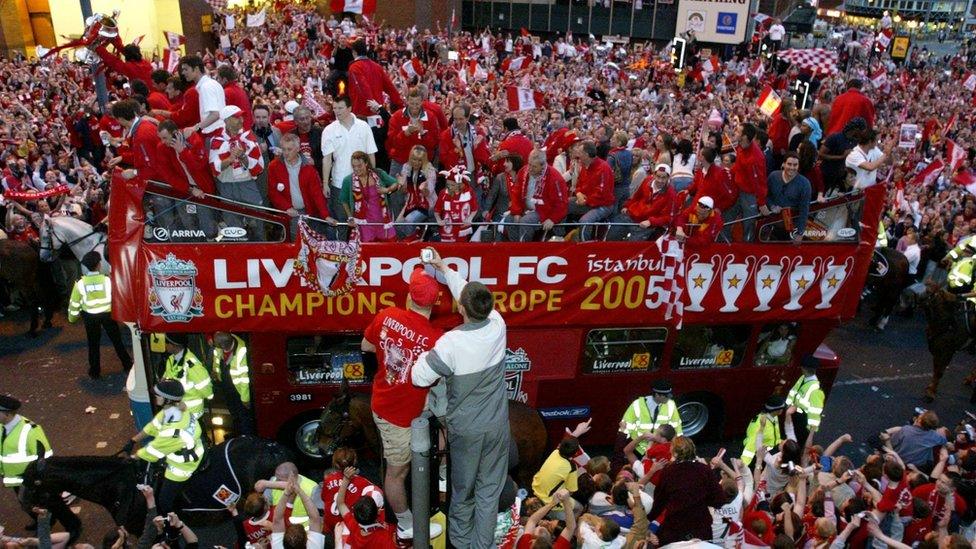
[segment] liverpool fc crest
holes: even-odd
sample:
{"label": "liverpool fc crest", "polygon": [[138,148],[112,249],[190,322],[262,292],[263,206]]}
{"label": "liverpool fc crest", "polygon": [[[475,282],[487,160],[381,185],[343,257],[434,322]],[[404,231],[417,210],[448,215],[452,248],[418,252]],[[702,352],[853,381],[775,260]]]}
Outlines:
{"label": "liverpool fc crest", "polygon": [[203,300],[201,291],[195,284],[198,271],[193,261],[179,259],[171,253],[163,260],[155,260],[151,261],[148,269],[152,284],[149,295],[150,314],[161,317],[167,322],[189,322],[192,318],[203,316]]}

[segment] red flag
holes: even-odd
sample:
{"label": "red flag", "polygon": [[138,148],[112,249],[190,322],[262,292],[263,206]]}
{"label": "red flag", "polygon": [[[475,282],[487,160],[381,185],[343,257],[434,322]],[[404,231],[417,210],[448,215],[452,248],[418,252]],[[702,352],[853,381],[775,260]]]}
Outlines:
{"label": "red flag", "polygon": [[166,39],[168,49],[178,49],[186,43],[186,37],[175,32],[169,31],[164,31],[164,35]]}
{"label": "red flag", "polygon": [[529,31],[524,27],[521,27],[520,29],[520,33],[522,37],[527,37],[531,35]]}
{"label": "red flag", "polygon": [[947,122],[944,132],[947,133],[954,129],[958,118],[958,114],[954,113]]}
{"label": "red flag", "polygon": [[175,72],[177,68],[181,55],[179,49],[165,49],[163,56],[163,68],[168,72]]}
{"label": "red flag", "polygon": [[757,105],[762,113],[768,116],[772,117],[779,111],[782,101],[778,94],[771,88],[773,87],[767,85],[763,90],[757,101]]}
{"label": "red flag", "polygon": [[871,74],[870,79],[872,84],[877,88],[879,88],[887,82],[887,73],[883,67],[878,67],[878,69]]}
{"label": "red flag", "polygon": [[517,111],[532,110],[544,106],[545,102],[544,96],[541,92],[535,91],[530,88],[511,86],[506,87],[507,100],[508,106],[510,111]]}
{"label": "red flag", "polygon": [[945,166],[941,159],[939,159],[932,162],[915,176],[911,183],[912,185],[923,186],[927,186],[932,184],[943,170]]}
{"label": "red flag", "polygon": [[516,72],[528,69],[532,63],[531,59],[525,56],[519,56],[515,57],[510,57],[505,59],[501,65],[502,72],[506,72],[510,70]]}
{"label": "red flag", "polygon": [[953,174],[967,157],[966,151],[952,140],[947,138],[946,143],[946,151],[949,162],[949,173]]}
{"label": "red flag", "polygon": [[876,43],[878,47],[878,51],[883,51],[887,49],[891,41],[893,34],[893,29],[883,29],[876,37]]}
{"label": "red flag", "polygon": [[144,34],[139,36],[131,42],[133,43],[131,44],[138,46],[140,45],[142,40],[143,40],[145,36]]}
{"label": "red flag", "polygon": [[326,114],[325,108],[315,100],[312,88],[306,87],[303,93],[301,105],[307,108],[312,112],[314,117],[318,118]]}
{"label": "red flag", "polygon": [[417,58],[412,58],[404,63],[399,70],[400,74],[406,79],[411,79],[415,77],[423,77],[425,73],[424,67],[421,61]]}
{"label": "red flag", "polygon": [[475,60],[470,60],[467,64],[465,71],[468,77],[474,80],[487,80],[489,75],[487,71]]}
{"label": "red flag", "polygon": [[330,4],[330,8],[333,13],[354,13],[362,15],[372,15],[376,10],[376,0],[331,0]]}
{"label": "red flag", "polygon": [[761,58],[757,57],[753,62],[749,69],[749,74],[759,80],[763,78],[765,70],[765,67]]}

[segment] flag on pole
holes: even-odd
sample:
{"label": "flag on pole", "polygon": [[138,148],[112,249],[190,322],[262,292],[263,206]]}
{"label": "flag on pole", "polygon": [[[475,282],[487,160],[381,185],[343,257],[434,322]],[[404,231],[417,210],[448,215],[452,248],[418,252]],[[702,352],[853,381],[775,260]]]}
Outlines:
{"label": "flag on pole", "polygon": [[941,159],[932,162],[917,174],[912,181],[912,185],[919,186],[927,186],[932,184],[943,170],[945,166]]}
{"label": "flag on pole", "polygon": [[950,118],[947,123],[945,128],[944,133],[947,133],[953,130],[957,122],[958,114],[954,113]]}
{"label": "flag on pole", "polygon": [[168,49],[178,49],[186,43],[186,38],[182,35],[175,32],[169,31],[164,31],[164,35],[166,39]]}
{"label": "flag on pole", "polygon": [[870,79],[875,88],[879,88],[884,85],[887,81],[887,73],[883,67],[878,67],[878,69],[871,74]]}
{"label": "flag on pole", "polygon": [[683,285],[685,281],[683,248],[680,242],[669,237],[665,234],[656,242],[662,254],[662,264],[664,271],[664,280],[669,282],[665,282],[663,306],[665,314],[665,320],[675,320],[677,329],[681,327],[683,316],[683,309],[682,294],[684,289]]}
{"label": "flag on pole", "polygon": [[364,15],[370,15],[376,12],[376,0],[331,0],[330,6],[332,13],[340,13],[344,12],[353,13]]}
{"label": "flag on pole", "polygon": [[325,108],[315,100],[313,89],[307,86],[304,90],[302,98],[301,105],[309,109],[313,114],[314,118],[318,118],[326,114]]}
{"label": "flag on pole", "polygon": [[226,14],[224,17],[225,25],[225,29],[229,31],[230,30],[234,30],[236,27],[236,20],[234,14]]}
{"label": "flag on pole", "polygon": [[969,72],[965,76],[963,82],[964,87],[971,91],[976,91],[976,73]]}
{"label": "flag on pole", "polygon": [[883,51],[887,49],[891,41],[893,34],[893,30],[889,28],[890,29],[885,29],[878,33],[875,39],[875,41],[878,47],[879,51]]}
{"label": "flag on pole", "polygon": [[952,139],[946,139],[946,149],[949,165],[949,175],[953,174],[967,157],[967,153],[965,149],[957,144]]}
{"label": "flag on pole", "polygon": [[519,56],[515,57],[509,57],[504,60],[501,65],[502,72],[506,72],[510,70],[516,72],[528,69],[532,63],[531,59],[525,56]]}
{"label": "flag on pole", "polygon": [[508,86],[506,90],[508,107],[510,111],[517,111],[532,110],[544,106],[545,101],[542,93],[529,88],[513,86]]}
{"label": "flag on pole", "polygon": [[757,57],[752,63],[749,69],[749,74],[758,80],[760,80],[763,78],[765,71],[765,67],[761,57]]}
{"label": "flag on pole", "polygon": [[475,60],[468,60],[465,72],[467,73],[467,77],[476,81],[481,80],[481,81],[488,80],[489,76],[488,72]]}
{"label": "flag on pole", "polygon": [[782,101],[779,95],[773,90],[771,86],[765,86],[757,101],[757,105],[762,113],[771,117],[779,111]]}
{"label": "flag on pole", "polygon": [[144,34],[139,36],[131,42],[133,43],[131,44],[138,46],[140,45],[145,36]]}
{"label": "flag on pole", "polygon": [[168,72],[172,73],[176,71],[181,55],[179,49],[166,49],[163,54],[163,68]]}
{"label": "flag on pole", "polygon": [[259,12],[255,14],[247,14],[246,27],[259,27],[264,25],[266,20],[266,7]]}
{"label": "flag on pole", "polygon": [[404,63],[399,70],[400,74],[407,80],[417,77],[422,77],[425,73],[424,67],[421,61],[417,58],[412,58]]}

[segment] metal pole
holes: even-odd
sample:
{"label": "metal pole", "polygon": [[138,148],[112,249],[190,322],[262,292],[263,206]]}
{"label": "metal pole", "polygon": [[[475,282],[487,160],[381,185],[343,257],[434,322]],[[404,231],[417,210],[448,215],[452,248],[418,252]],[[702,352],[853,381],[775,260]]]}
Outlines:
{"label": "metal pole", "polygon": [[546,30],[547,32],[551,32],[552,31],[551,24],[552,0],[547,0],[548,5],[548,9]]}
{"label": "metal pole", "polygon": [[597,0],[588,0],[588,8],[587,31],[588,34],[592,34],[592,11],[593,5]]}
{"label": "metal pole", "polygon": [[[572,14],[573,0],[569,0],[569,7],[568,12],[567,27],[566,31],[567,33],[571,32],[572,18]],[[550,18],[551,16],[551,4],[550,6]]]}
{"label": "metal pole", "polygon": [[612,24],[615,1],[611,0],[610,4],[610,8],[609,21],[608,30],[607,34],[612,35],[614,34]]}
{"label": "metal pole", "polygon": [[413,547],[417,549],[430,549],[430,469],[431,443],[429,421],[424,415],[411,421],[411,506],[413,514]]}
{"label": "metal pole", "polygon": [[656,19],[658,7],[658,0],[652,0],[654,4],[652,12],[652,22],[650,35],[649,39],[652,43],[652,45],[656,35]]}
{"label": "metal pole", "polygon": [[631,12],[630,27],[629,36],[633,37],[634,24],[636,4],[636,0],[631,0]]}

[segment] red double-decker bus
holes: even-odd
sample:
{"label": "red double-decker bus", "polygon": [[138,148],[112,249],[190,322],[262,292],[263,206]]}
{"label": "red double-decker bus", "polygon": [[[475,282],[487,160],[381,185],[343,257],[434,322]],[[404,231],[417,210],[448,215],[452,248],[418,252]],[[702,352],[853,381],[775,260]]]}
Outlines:
{"label": "red double-decker bus", "polygon": [[[755,243],[719,243],[684,247],[681,258],[663,253],[655,242],[619,242],[473,243],[436,245],[441,255],[468,279],[483,281],[494,293],[497,307],[509,325],[506,377],[510,398],[538,409],[554,437],[580,418],[593,417],[592,443],[610,444],[626,406],[663,376],[673,383],[686,434],[738,436],[769,394],[797,378],[799,356],[815,352],[827,366],[821,373],[821,384],[829,389],[840,363],[837,355],[821,344],[832,328],[853,316],[867,275],[883,201],[882,187],[812,206],[803,243],[775,241],[786,233],[783,218],[760,220]],[[388,243],[338,244],[327,250],[290,240],[289,218],[279,211],[226,203],[213,197],[189,201],[162,184],[134,185],[113,181],[110,220],[114,318],[137,325],[142,334],[148,384],[155,381],[163,356],[149,334],[183,332],[194,335],[192,346],[206,363],[210,357],[204,338],[213,331],[230,331],[247,341],[252,396],[259,434],[287,442],[312,459],[320,453],[315,435],[321,410],[344,379],[356,390],[369,391],[370,380],[360,348],[361,333],[379,309],[405,303],[407,281],[423,244]],[[445,288],[432,319],[447,328],[460,322]],[[183,224],[203,214],[225,220],[215,235]],[[211,408],[211,424],[225,421],[217,401]],[[304,279],[298,272],[313,263],[315,274]]]}

